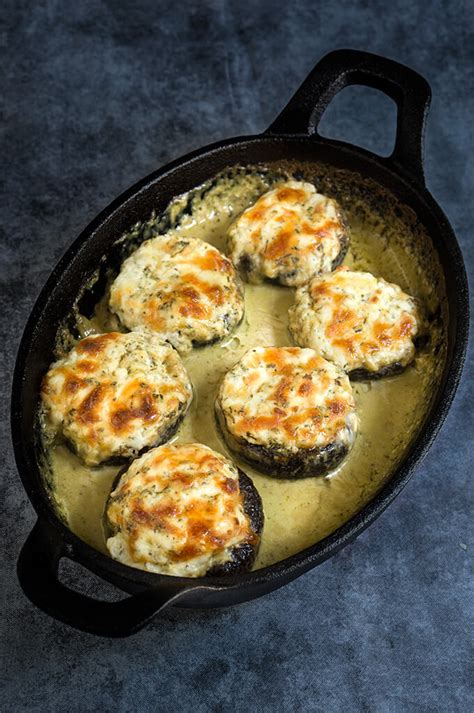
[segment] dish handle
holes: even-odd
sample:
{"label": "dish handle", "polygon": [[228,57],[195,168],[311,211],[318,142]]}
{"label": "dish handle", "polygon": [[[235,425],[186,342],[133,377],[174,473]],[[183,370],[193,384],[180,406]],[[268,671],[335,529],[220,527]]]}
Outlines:
{"label": "dish handle", "polygon": [[335,95],[344,88],[351,85],[361,85],[378,89],[394,100],[397,106],[397,129],[394,149],[388,160],[409,174],[424,187],[423,150],[425,125],[431,99],[431,90],[427,81],[415,71],[390,59],[362,51],[340,49],[327,54],[314,68],[283,110],[268,129],[266,133],[283,135],[302,135],[319,137],[318,126],[324,112]]}
{"label": "dish handle", "polygon": [[166,607],[185,597],[189,593],[206,587],[189,587],[176,593],[164,592],[157,588],[129,596],[117,602],[100,601],[66,587],[58,578],[58,569],[61,558],[69,556],[73,559],[56,530],[43,521],[38,520],[23,546],[18,562],[18,576],[23,591],[32,602],[47,614],[79,630],[97,635],[116,638],[128,636],[140,630],[155,616]]}

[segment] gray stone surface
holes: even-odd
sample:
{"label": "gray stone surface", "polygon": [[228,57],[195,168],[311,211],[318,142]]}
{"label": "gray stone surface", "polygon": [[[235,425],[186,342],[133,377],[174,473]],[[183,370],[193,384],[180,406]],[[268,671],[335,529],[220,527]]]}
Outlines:
{"label": "gray stone surface", "polygon": [[[474,32],[472,2],[373,1],[305,2],[128,2],[113,0],[23,2],[4,0],[0,12],[3,200],[1,216],[2,362],[2,519],[2,711],[196,711],[465,711],[472,710],[472,579],[469,510],[472,505],[473,386],[466,372],[452,411],[434,447],[401,497],[352,547],[280,591],[234,609],[204,612],[168,610],[146,630],[127,640],[100,640],[60,625],[33,607],[22,595],[14,572],[17,554],[35,519],[13,464],[7,414],[11,373],[22,329],[33,302],[54,263],[92,217],[127,186],[165,162],[192,149],[227,136],[261,131],[268,125],[316,61],[326,52],[337,47],[361,48],[388,55],[414,67],[430,80],[434,98],[427,132],[427,182],[457,230],[471,274],[474,261],[472,233],[472,144]],[[353,90],[342,93],[324,120],[324,132],[388,153],[394,125],[390,102],[372,91]]]}

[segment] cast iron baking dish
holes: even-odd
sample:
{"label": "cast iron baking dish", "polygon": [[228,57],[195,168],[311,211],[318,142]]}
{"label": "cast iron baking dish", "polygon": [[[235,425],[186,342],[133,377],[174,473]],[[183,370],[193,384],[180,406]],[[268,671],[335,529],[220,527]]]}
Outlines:
{"label": "cast iron baking dish", "polygon": [[[32,311],[20,345],[14,377],[12,401],[12,435],[17,465],[25,489],[39,517],[20,554],[17,573],[23,590],[32,602],[50,615],[81,630],[105,636],[126,636],[140,629],[168,604],[197,608],[211,608],[236,604],[262,595],[285,584],[320,563],[353,540],[376,519],[403,488],[432,443],[450,407],[461,374],[468,334],[468,289],[463,259],[451,226],[425,186],[422,149],[425,122],[430,100],[430,87],[415,71],[385,58],[354,50],[338,50],[322,58],[286,107],[264,134],[226,140],[198,150],[160,169],[130,189],[106,208],[80,235],[51,274]],[[70,531],[54,511],[39,469],[34,434],[40,382],[52,359],[57,326],[67,316],[80,289],[116,239],[134,223],[164,209],[172,198],[189,190],[228,167],[286,160],[317,161],[371,178],[412,209],[429,234],[445,276],[448,315],[447,352],[443,373],[426,418],[412,444],[390,479],[371,502],[355,516],[329,536],[301,552],[264,569],[228,577],[192,579],[153,574],[120,564],[89,546]],[[319,136],[318,122],[335,93],[354,83],[376,88],[393,99],[398,107],[397,135],[392,156],[383,158],[351,145]],[[130,595],[117,603],[93,600],[64,586],[58,579],[58,565],[62,557],[74,560]]]}

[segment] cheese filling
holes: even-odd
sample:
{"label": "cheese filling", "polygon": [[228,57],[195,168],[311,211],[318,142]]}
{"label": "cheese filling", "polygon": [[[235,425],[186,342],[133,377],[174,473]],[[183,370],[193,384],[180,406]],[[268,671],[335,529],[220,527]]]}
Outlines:
{"label": "cheese filling", "polygon": [[298,345],[312,348],[327,359],[331,360],[349,372],[360,368],[373,372],[394,364],[405,366],[413,359],[415,351],[413,339],[419,331],[420,319],[415,300],[403,292],[399,286],[389,283],[366,272],[351,271],[346,267],[340,267],[335,272],[315,278],[309,284],[297,289],[294,305],[289,309],[289,325],[291,334]]}
{"label": "cheese filling", "polygon": [[256,537],[244,509],[237,468],[222,455],[201,444],[164,445],[152,450],[133,462],[112,493],[107,508],[107,518],[112,534],[107,541],[107,547],[113,558],[131,566],[157,573],[194,577],[205,575],[210,568],[231,560],[233,548],[245,543],[255,543]]}
{"label": "cheese filling", "polygon": [[336,262],[342,260],[348,243],[348,233],[337,202],[318,193],[311,183],[290,180],[261,196],[256,203],[241,214],[230,227],[228,233],[229,252],[235,265],[244,267],[251,282],[263,277],[276,280],[286,285],[295,286],[303,284],[317,274],[331,270]]}
{"label": "cheese filling", "polygon": [[335,365],[318,356],[313,350],[287,347],[260,347],[251,350],[226,374],[219,390],[218,402],[224,416],[227,429],[234,437],[256,445],[280,448],[290,453],[296,453],[303,449],[323,448],[333,442],[351,446],[357,429],[357,419],[351,385],[346,375]]}
{"label": "cheese filling", "polygon": [[53,432],[62,434],[74,447],[79,456],[89,465],[96,465],[112,457],[136,455],[144,447],[154,445],[164,438],[185,413],[192,399],[192,388],[186,371],[176,351],[156,336],[137,333],[110,333],[87,337],[79,342],[66,357],[54,363],[44,378],[42,386],[42,403],[46,425]]}
{"label": "cheese filling", "polygon": [[109,308],[119,316],[122,323],[131,330],[145,329],[159,334],[183,354],[194,346],[226,337],[242,319],[244,308],[242,287],[231,261],[210,244],[195,238],[184,238],[175,233],[171,232],[145,241],[123,264],[120,272],[111,287]]}

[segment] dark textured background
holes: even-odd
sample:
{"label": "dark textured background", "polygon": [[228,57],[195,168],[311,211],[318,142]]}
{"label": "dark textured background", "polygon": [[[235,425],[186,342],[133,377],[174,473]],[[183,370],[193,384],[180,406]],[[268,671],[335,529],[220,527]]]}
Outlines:
{"label": "dark textured background", "polygon": [[[16,472],[11,453],[7,415],[11,372],[22,328],[36,296],[54,263],[92,217],[127,186],[172,158],[219,138],[264,130],[314,64],[327,51],[344,46],[380,52],[414,67],[430,80],[434,98],[427,132],[427,182],[454,225],[472,273],[474,254],[472,230],[472,143],[474,38],[473,2],[348,2],[140,2],[28,2],[3,1],[1,8],[2,200],[2,363],[2,470],[1,518],[4,685],[3,711],[59,711],[231,710],[291,711],[472,711],[472,638],[472,600],[468,512],[472,497],[473,388],[467,372],[449,417],[434,447],[401,497],[354,545],[286,588],[235,609],[205,612],[168,610],[145,631],[127,640],[100,640],[65,627],[33,608],[21,593],[14,571],[18,551],[35,519]],[[374,91],[350,89],[341,94],[324,119],[324,132],[388,154],[395,129],[392,103]]]}

